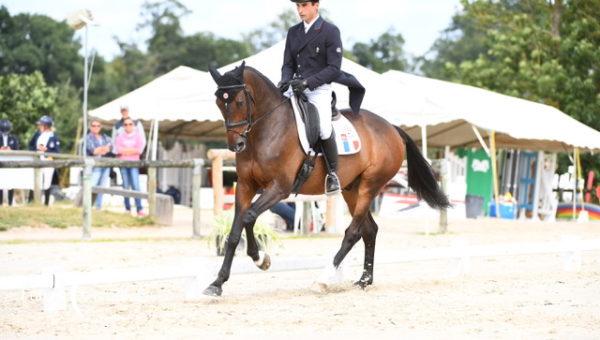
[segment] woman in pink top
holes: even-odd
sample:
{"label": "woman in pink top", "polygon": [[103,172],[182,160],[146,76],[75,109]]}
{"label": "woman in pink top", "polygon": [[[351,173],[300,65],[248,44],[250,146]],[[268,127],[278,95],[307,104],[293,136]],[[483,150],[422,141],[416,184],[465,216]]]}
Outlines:
{"label": "woman in pink top", "polygon": [[[128,118],[123,121],[124,132],[118,135],[115,142],[115,147],[118,158],[124,160],[139,160],[144,147],[144,141],[137,129],[136,130],[132,118]],[[120,170],[123,182],[123,189],[131,189],[135,191],[140,191],[139,182],[139,168],[126,168],[122,167]],[[141,199],[135,198],[136,207],[138,216],[144,216]],[[125,209],[129,212],[131,209],[129,197],[124,197]]]}

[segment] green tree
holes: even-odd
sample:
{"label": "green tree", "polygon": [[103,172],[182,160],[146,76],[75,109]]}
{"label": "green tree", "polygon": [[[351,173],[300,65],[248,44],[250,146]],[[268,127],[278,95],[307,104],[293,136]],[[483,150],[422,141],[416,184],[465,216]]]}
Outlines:
{"label": "green tree", "polygon": [[369,43],[355,43],[352,49],[353,59],[360,64],[377,72],[384,72],[391,69],[398,70],[405,70],[407,67],[407,61],[403,49],[404,39],[400,33],[396,34],[393,29],[389,29],[388,31],[382,34],[376,39],[371,40]]}
{"label": "green tree", "polygon": [[58,22],[44,15],[22,14],[11,16],[6,7],[0,6],[0,60],[0,74],[30,74],[36,71],[40,71],[48,84],[52,85],[66,81],[70,81],[77,86],[81,86],[83,70],[82,60],[78,53],[81,46],[74,38],[75,32],[63,22]]}
{"label": "green tree", "polygon": [[[13,125],[13,133],[20,139],[21,145],[25,145],[33,135],[36,129],[35,122],[43,115],[49,115],[54,117],[57,110],[57,89],[47,86],[41,73],[37,71],[29,75],[20,75],[16,74],[4,75],[0,75],[0,119],[7,119],[11,121]],[[60,124],[56,127],[60,129]]]}
{"label": "green tree", "polygon": [[243,35],[243,40],[251,45],[253,54],[271,46],[286,38],[287,33],[290,27],[298,23],[298,17],[295,11],[290,9],[279,14],[276,20],[273,21],[264,27],[259,28]]}
{"label": "green tree", "polygon": [[148,45],[148,53],[154,60],[154,74],[163,74],[182,64],[181,63],[182,55],[185,54],[185,48],[186,42],[181,28],[180,19],[185,16],[191,13],[179,0],[165,0],[156,2],[146,2],[142,5],[142,9],[141,13],[143,20],[138,26],[138,29],[149,29],[151,34],[147,41]]}
{"label": "green tree", "polygon": [[[547,1],[543,0],[499,1],[470,1],[462,0],[463,9],[454,17],[453,24],[446,34],[433,45],[434,60],[425,58],[421,69],[429,76],[465,83],[554,106],[595,129],[600,130],[600,26],[600,16],[592,13],[600,13],[600,0]],[[598,167],[600,156],[583,155],[582,160],[585,168]]]}

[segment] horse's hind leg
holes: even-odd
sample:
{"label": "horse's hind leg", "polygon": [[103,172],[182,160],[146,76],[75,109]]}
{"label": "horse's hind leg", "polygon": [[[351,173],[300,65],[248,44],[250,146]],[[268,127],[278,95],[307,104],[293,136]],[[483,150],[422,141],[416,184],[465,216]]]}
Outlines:
{"label": "horse's hind leg", "polygon": [[376,237],[377,235],[378,227],[376,223],[373,218],[372,214],[368,212],[361,229],[363,242],[364,242],[365,248],[364,269],[361,278],[354,284],[363,288],[373,283],[374,257]]}
{"label": "horse's hind leg", "polygon": [[375,194],[368,184],[362,179],[357,179],[353,184],[349,192],[344,192],[344,197],[348,205],[353,218],[348,228],[346,229],[343,241],[340,249],[336,255],[335,254],[333,265],[337,268],[351,249],[360,239],[362,235],[362,228],[368,213],[369,213],[370,204]]}

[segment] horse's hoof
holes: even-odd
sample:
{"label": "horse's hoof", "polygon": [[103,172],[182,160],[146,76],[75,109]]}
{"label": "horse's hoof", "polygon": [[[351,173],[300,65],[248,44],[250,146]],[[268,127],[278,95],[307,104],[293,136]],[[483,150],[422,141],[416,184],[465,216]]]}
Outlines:
{"label": "horse's hoof", "polygon": [[365,281],[361,279],[361,280],[354,282],[354,286],[358,287],[363,290],[365,290],[368,286],[372,285],[372,281]]}
{"label": "horse's hoof", "polygon": [[259,260],[255,261],[256,266],[260,269],[264,271],[268,270],[270,267],[271,263],[270,256],[267,254],[261,251],[259,254]]}
{"label": "horse's hoof", "polygon": [[222,294],[222,289],[223,288],[212,285],[209,285],[203,292],[203,294],[209,296],[221,296]]}
{"label": "horse's hoof", "polygon": [[262,265],[259,266],[260,269],[264,271],[268,270],[270,268],[271,264],[270,256],[267,254],[266,253],[262,264]]}

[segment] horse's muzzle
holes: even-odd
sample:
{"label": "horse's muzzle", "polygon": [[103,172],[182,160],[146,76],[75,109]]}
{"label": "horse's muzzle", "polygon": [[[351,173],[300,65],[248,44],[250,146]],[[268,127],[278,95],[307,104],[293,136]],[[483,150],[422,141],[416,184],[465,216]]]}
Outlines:
{"label": "horse's muzzle", "polygon": [[230,144],[229,146],[229,150],[234,152],[236,153],[240,153],[244,151],[246,149],[247,143],[246,139],[242,138],[238,138],[235,142],[234,146]]}

